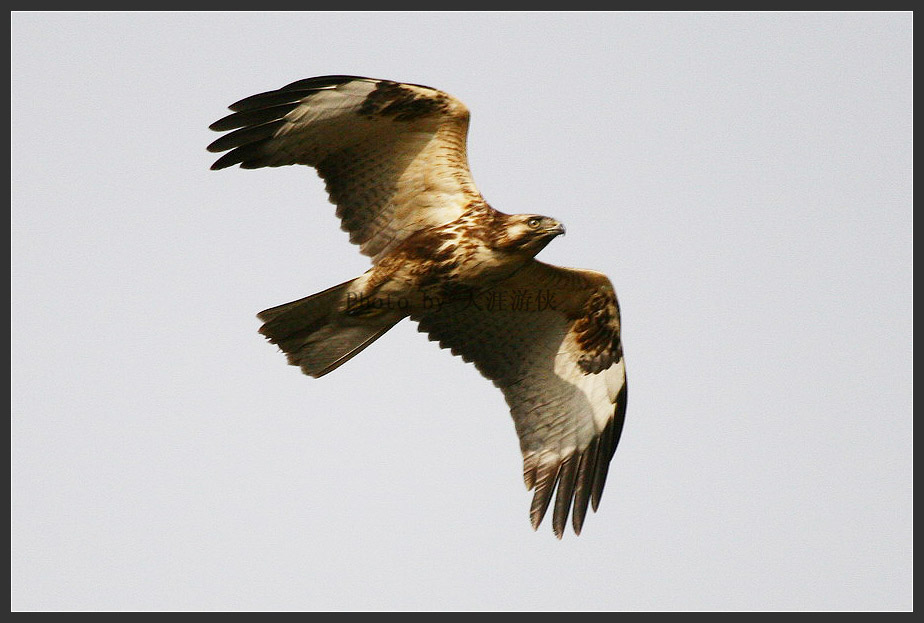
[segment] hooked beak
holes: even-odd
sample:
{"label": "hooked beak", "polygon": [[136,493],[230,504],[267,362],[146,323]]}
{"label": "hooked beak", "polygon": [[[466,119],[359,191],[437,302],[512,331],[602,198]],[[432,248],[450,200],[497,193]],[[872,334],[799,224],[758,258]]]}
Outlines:
{"label": "hooked beak", "polygon": [[561,223],[556,222],[555,225],[551,226],[547,228],[548,233],[555,236],[564,235],[566,232],[565,226]]}

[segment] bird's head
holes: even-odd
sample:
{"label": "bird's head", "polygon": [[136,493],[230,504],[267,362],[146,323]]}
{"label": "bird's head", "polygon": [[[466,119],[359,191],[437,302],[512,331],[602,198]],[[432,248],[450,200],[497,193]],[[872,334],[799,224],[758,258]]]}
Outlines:
{"label": "bird's head", "polygon": [[528,254],[533,257],[556,237],[565,233],[565,226],[553,218],[540,215],[530,214],[508,215],[503,232],[498,241],[497,247],[502,250]]}

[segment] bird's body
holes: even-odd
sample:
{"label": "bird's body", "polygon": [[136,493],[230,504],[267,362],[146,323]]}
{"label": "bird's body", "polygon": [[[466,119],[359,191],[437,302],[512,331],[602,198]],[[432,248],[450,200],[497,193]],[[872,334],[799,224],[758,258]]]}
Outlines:
{"label": "bird's body", "polygon": [[[484,203],[466,211],[457,219],[444,225],[426,227],[407,237],[358,280],[351,292],[354,299],[385,306],[389,304],[401,304],[410,313],[426,312],[435,306],[472,295],[492,287],[510,277],[527,263],[549,242],[564,231],[562,226],[554,220],[536,215],[513,217],[497,212]],[[528,234],[533,245],[517,244],[522,236]],[[537,224],[533,229],[528,226],[531,220]]]}
{"label": "bird's body", "polygon": [[474,364],[505,393],[520,438],[526,485],[535,491],[530,518],[537,528],[557,488],[552,527],[560,538],[571,507],[574,530],[579,534],[589,501],[596,510],[625,416],[626,390],[618,305],[610,280],[595,271],[560,268],[536,261],[534,256],[565,230],[557,220],[534,214],[508,215],[491,208],[476,190],[464,155],[469,113],[459,100],[429,87],[347,76],[329,76],[304,80],[241,101],[231,107],[235,112],[212,125],[215,130],[236,130],[210,144],[210,151],[228,151],[212,168],[240,165],[244,168],[304,164],[317,168],[346,230],[374,265],[363,275],[317,294],[261,312],[261,332],[286,353],[289,362],[313,377],[323,376],[355,356],[403,318],[411,317],[434,340]]}

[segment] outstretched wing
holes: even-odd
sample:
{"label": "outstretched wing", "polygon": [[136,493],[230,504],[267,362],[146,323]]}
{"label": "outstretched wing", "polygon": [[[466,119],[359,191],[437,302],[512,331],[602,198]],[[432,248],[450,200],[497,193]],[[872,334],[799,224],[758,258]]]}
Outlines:
{"label": "outstretched wing", "polygon": [[553,513],[553,530],[560,539],[570,510],[574,532],[580,534],[589,502],[596,511],[602,494],[609,467],[623,428],[627,397],[626,373],[622,354],[618,303],[610,281],[601,273],[556,267],[534,261],[498,286],[466,300],[453,302],[412,317],[419,322],[419,330],[428,333],[430,339],[476,365],[479,371],[503,391],[513,417],[524,459],[524,477],[527,487],[535,490],[530,512],[533,528],[538,528],[557,489]]}
{"label": "outstretched wing", "polygon": [[251,96],[229,106],[234,112],[209,126],[215,131],[231,131],[207,147],[212,152],[228,151],[211,166],[215,170],[239,164],[243,169],[300,164],[314,166],[326,183],[327,189],[351,241],[360,245],[362,252],[376,260],[406,237],[421,228],[453,222],[472,204],[482,202],[467,165],[466,144],[469,112],[462,102],[443,92],[428,87],[352,76],[326,76],[301,80],[276,90]]}

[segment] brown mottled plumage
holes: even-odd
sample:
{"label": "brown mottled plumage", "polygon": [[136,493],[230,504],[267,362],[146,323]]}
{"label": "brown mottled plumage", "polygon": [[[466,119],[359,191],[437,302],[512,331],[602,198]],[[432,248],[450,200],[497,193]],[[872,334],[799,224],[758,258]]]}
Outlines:
{"label": "brown mottled plumage", "polygon": [[465,146],[470,113],[458,99],[430,87],[349,76],[328,76],[301,80],[274,91],[253,95],[230,106],[233,113],[212,124],[213,131],[231,131],[210,144],[209,151],[226,152],[211,168],[254,168],[302,164],[317,168],[349,238],[372,260],[372,267],[359,277],[306,298],[262,311],[260,332],[284,351],[289,362],[315,378],[329,373],[363,350],[400,320],[409,317],[433,340],[471,363],[505,393],[524,456],[524,481],[534,492],[529,518],[536,529],[554,498],[553,530],[560,539],[570,512],[574,531],[580,534],[589,503],[596,511],[625,419],[626,378],[621,346],[619,308],[611,282],[601,273],[557,267],[534,260],[537,253],[565,230],[558,221],[539,215],[507,215],[491,208],[478,192],[468,168]]}

